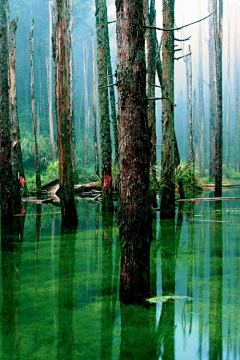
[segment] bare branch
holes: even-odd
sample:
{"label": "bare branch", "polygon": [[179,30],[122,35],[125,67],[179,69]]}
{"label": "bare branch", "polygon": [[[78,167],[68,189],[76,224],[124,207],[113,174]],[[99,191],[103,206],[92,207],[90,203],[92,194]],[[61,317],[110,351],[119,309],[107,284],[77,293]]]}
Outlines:
{"label": "bare branch", "polygon": [[161,86],[156,84],[150,83],[150,85],[156,87],[160,88],[164,88],[164,86]]}
{"label": "bare branch", "polygon": [[116,20],[112,21],[106,23],[108,24],[116,23]]}
{"label": "bare branch", "polygon": [[180,48],[179,49],[175,49],[174,52],[181,51],[184,49]]}
{"label": "bare branch", "polygon": [[181,59],[191,55],[193,53],[188,53],[190,54],[187,54],[177,58],[174,58],[174,60],[178,60],[177,61]]}
{"label": "bare branch", "polygon": [[203,81],[209,88],[210,86],[204,79]]}
{"label": "bare branch", "polygon": [[217,7],[212,13],[201,19],[191,23],[184,25],[180,27],[172,28],[162,28],[151,26],[145,26],[146,28],[159,30],[164,31],[175,31],[180,30],[184,28],[200,22],[206,19],[212,15],[217,11]]}
{"label": "bare branch", "polygon": [[174,38],[174,41],[177,41],[182,42],[190,40],[192,36],[187,37],[189,38],[182,39]]}

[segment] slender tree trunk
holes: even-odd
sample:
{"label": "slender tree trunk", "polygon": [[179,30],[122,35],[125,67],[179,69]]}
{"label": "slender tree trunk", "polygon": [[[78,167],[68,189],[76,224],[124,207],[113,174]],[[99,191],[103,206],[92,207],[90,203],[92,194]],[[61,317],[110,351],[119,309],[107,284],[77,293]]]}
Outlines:
{"label": "slender tree trunk", "polygon": [[96,175],[99,176],[99,168],[98,149],[97,130],[97,94],[96,75],[96,66],[95,49],[93,33],[91,33],[92,47],[92,58],[93,66],[93,130],[94,150],[95,170]]}
{"label": "slender tree trunk", "polygon": [[[162,39],[163,43],[162,60],[162,71],[163,85],[162,92],[163,96],[162,109],[162,152],[161,159],[162,169],[161,173],[162,185],[161,212],[161,217],[174,217],[175,213],[175,168],[174,149],[175,145],[174,116],[174,31],[163,31]],[[163,0],[163,28],[174,28],[174,12],[175,0]]]}
{"label": "slender tree trunk", "polygon": [[[141,288],[140,281],[143,271],[141,260],[139,260],[139,252],[151,238],[151,218],[149,192],[150,143],[149,133],[147,119],[146,74],[145,53],[145,32],[143,20],[143,0],[116,0],[117,20],[117,45],[118,49],[117,64],[118,104],[119,122],[120,190],[120,200],[119,223],[120,237],[122,244],[122,254],[127,262],[126,267],[122,272],[123,279],[121,291],[130,294],[134,291],[140,295],[147,289],[147,283]],[[136,284],[133,283],[136,278]],[[131,273],[134,277],[132,280]],[[130,286],[130,281],[133,287]]]}
{"label": "slender tree trunk", "polygon": [[0,154],[1,152],[0,160],[1,174],[0,178],[1,190],[1,212],[2,220],[12,220],[13,211],[12,202],[12,196],[13,192],[12,185],[11,150],[10,125],[9,112],[9,99],[8,76],[9,71],[8,64],[8,26],[7,22],[8,2],[7,0],[0,0],[0,35],[1,33],[0,42],[0,115]]}
{"label": "slender tree trunk", "polygon": [[11,155],[12,161],[13,191],[15,195],[13,198],[13,204],[14,208],[20,210],[21,205],[20,185],[23,189],[23,194],[26,195],[27,193],[27,189],[22,159],[21,142],[19,127],[17,105],[16,78],[16,74],[15,70],[16,64],[16,40],[17,20],[12,20],[9,27],[9,92],[10,110],[11,132],[12,151]]}
{"label": "slender tree trunk", "polygon": [[[215,176],[215,136],[216,128],[215,130],[216,114],[216,78],[215,57],[214,34],[214,18],[212,15],[209,19],[209,85],[210,107],[209,112],[210,120],[209,118],[210,128],[210,148],[209,171],[209,182],[213,181]],[[209,0],[209,12],[212,13],[214,7],[213,0]]]}
{"label": "slender tree trunk", "polygon": [[31,72],[31,95],[32,117],[33,130],[34,140],[34,157],[35,161],[36,181],[37,192],[39,196],[41,193],[41,179],[40,174],[39,155],[38,151],[37,132],[36,110],[35,107],[35,87],[34,66],[34,20],[32,20],[32,24],[30,34],[29,40],[30,42],[30,50]]}
{"label": "slender tree trunk", "polygon": [[112,182],[111,159],[112,154],[111,147],[110,122],[108,94],[108,83],[107,79],[108,73],[107,69],[108,65],[107,58],[107,47],[106,43],[107,39],[106,37],[107,31],[107,13],[106,0],[95,0],[96,8],[96,22],[97,44],[97,55],[98,77],[98,89],[100,113],[100,126],[102,167],[102,201],[103,209],[108,209],[112,208]]}
{"label": "slender tree trunk", "polygon": [[215,0],[215,8],[219,8],[217,12],[214,16],[214,29],[215,47],[216,59],[215,57],[216,65],[216,118],[216,140],[215,144],[216,148],[215,159],[215,196],[221,196],[222,192],[222,146],[223,142],[222,135],[223,137],[222,130],[223,111],[222,90],[222,37],[223,7],[223,0],[218,0],[218,7],[217,4],[217,0]]}
{"label": "slender tree trunk", "polygon": [[52,0],[49,0],[48,7],[49,5],[49,55],[47,61],[48,81],[48,104],[49,124],[50,144],[51,142],[52,158],[53,162],[57,161],[56,160],[56,152],[54,138],[53,117],[53,109],[52,102],[53,104],[52,97],[53,99],[52,72],[52,21]]}
{"label": "slender tree trunk", "polygon": [[235,124],[236,122],[235,129],[235,169],[238,173],[240,169],[240,154],[239,156],[240,146],[239,142],[240,140],[240,127],[239,123],[240,119],[240,111],[239,96],[239,92],[240,88],[239,83],[240,76],[239,75],[239,44],[238,27],[239,21],[238,18],[236,22],[237,24],[235,30],[234,60],[234,79],[235,79],[234,83],[235,105]]}
{"label": "slender tree trunk", "polygon": [[[203,76],[202,55],[202,25],[201,21],[198,25],[198,49],[199,53],[198,66],[198,85],[199,113],[200,135],[200,167],[200,173],[203,177],[205,174],[205,114],[204,99],[203,80]],[[201,12],[200,10],[199,18],[201,18]]]}
{"label": "slender tree trunk", "polygon": [[230,65],[231,61],[230,63],[231,40],[230,33],[231,35],[230,24],[230,18],[228,21],[228,41],[227,60],[227,105],[226,124],[226,177],[230,179],[230,107],[231,93],[230,82],[231,78]]}
{"label": "slender tree trunk", "polygon": [[54,16],[53,27],[53,50],[55,62],[55,90],[58,139],[59,166],[60,182],[60,192],[62,219],[62,223],[78,223],[76,208],[74,198],[74,190],[72,157],[72,120],[71,87],[69,56],[69,48],[68,23],[67,19],[68,15],[68,0],[54,0],[54,7],[53,12]]}
{"label": "slender tree trunk", "polygon": [[84,100],[85,118],[85,122],[84,141],[84,166],[86,167],[88,164],[88,149],[89,143],[88,145],[89,133],[90,111],[89,103],[88,90],[87,80],[88,66],[88,48],[87,41],[86,39],[83,43],[83,64],[84,84]]}

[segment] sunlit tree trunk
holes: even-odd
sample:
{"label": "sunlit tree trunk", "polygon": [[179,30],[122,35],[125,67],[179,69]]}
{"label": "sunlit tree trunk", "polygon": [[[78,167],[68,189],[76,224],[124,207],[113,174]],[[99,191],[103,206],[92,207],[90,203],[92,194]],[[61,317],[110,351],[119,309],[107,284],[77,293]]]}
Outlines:
{"label": "sunlit tree trunk", "polygon": [[[210,139],[209,146],[210,144],[209,173],[209,181],[213,181],[215,176],[215,134],[216,128],[215,130],[216,114],[216,78],[215,57],[214,34],[214,18],[212,15],[209,19],[209,91],[210,105],[209,114],[210,120],[209,118],[210,130]],[[214,7],[213,0],[209,0],[208,6],[209,8],[209,13],[212,13]]]}
{"label": "sunlit tree trunk", "polygon": [[13,198],[13,205],[16,210],[20,210],[21,204],[20,186],[24,188],[23,194],[26,195],[27,191],[25,176],[23,166],[21,147],[21,143],[18,118],[17,103],[16,80],[16,74],[15,70],[16,64],[16,40],[17,20],[12,20],[9,27],[9,91],[10,111],[11,133],[12,151],[11,155],[12,161],[13,191],[15,195]]}
{"label": "sunlit tree trunk", "polygon": [[[198,92],[199,114],[200,136],[200,144],[199,155],[200,159],[199,163],[200,167],[200,173],[203,177],[205,173],[205,111],[204,102],[203,75],[202,54],[202,24],[201,21],[198,25],[198,49],[199,53],[198,64]],[[200,19],[201,17],[201,12],[200,10],[199,17]]]}
{"label": "sunlit tree trunk", "polygon": [[48,104],[49,124],[49,129],[50,139],[52,154],[52,159],[55,163],[56,159],[56,152],[54,138],[53,117],[53,109],[52,102],[53,104],[52,97],[53,99],[52,93],[53,95],[52,84],[52,0],[49,0],[48,7],[49,5],[49,51],[48,58],[46,61],[47,65],[48,81]]}
{"label": "sunlit tree trunk", "polygon": [[9,71],[8,64],[9,64],[8,57],[8,26],[7,22],[8,0],[0,0],[0,73],[0,146],[0,160],[1,174],[0,178],[1,190],[1,212],[2,220],[11,220],[13,215],[12,198],[12,177],[11,154],[10,122],[9,115],[9,99],[8,76]]}
{"label": "sunlit tree trunk", "polygon": [[97,44],[97,56],[98,78],[98,90],[100,114],[100,124],[101,146],[102,179],[102,201],[103,209],[112,208],[112,183],[111,158],[112,154],[111,147],[110,122],[108,94],[108,83],[107,79],[108,75],[107,47],[106,43],[107,39],[107,13],[106,0],[95,0],[96,8],[96,22]]}
{"label": "sunlit tree trunk", "polygon": [[[118,50],[117,61],[118,110],[119,114],[119,149],[120,171],[120,200],[119,223],[120,237],[122,244],[122,255],[126,260],[126,267],[122,272],[122,290],[129,294],[133,291],[139,291],[139,295],[147,290],[147,283],[141,288],[141,278],[144,264],[139,261],[139,252],[151,238],[151,219],[149,195],[150,140],[148,128],[147,117],[146,76],[145,51],[145,32],[143,18],[143,0],[116,0],[117,20],[117,46]],[[133,283],[131,287],[127,280],[131,278],[131,273],[138,283]],[[130,266],[135,263],[135,268]]]}
{"label": "sunlit tree trunk", "polygon": [[99,164],[98,149],[97,130],[97,94],[96,75],[96,66],[95,49],[93,33],[91,33],[92,45],[92,54],[93,60],[92,58],[93,66],[93,130],[94,150],[95,170],[96,175],[99,176]]}
{"label": "sunlit tree trunk", "polygon": [[215,57],[216,65],[216,122],[215,161],[215,196],[221,196],[222,192],[222,150],[223,142],[222,135],[223,108],[222,91],[222,36],[223,8],[223,0],[215,0],[215,8],[218,8],[217,12],[214,15],[214,29],[215,47],[216,59]]}
{"label": "sunlit tree trunk", "polygon": [[55,62],[55,86],[56,108],[57,121],[58,141],[59,164],[60,184],[60,192],[62,219],[62,223],[77,223],[77,217],[76,206],[74,200],[73,165],[72,167],[72,125],[71,90],[71,86],[69,56],[69,43],[67,16],[68,16],[68,1],[54,0],[53,43],[53,50]]}
{"label": "sunlit tree trunk", "polygon": [[89,132],[90,112],[89,102],[88,91],[87,79],[88,65],[88,47],[86,39],[83,43],[83,65],[84,85],[84,99],[85,119],[84,142],[84,166],[86,167],[88,164],[88,144]]}
{"label": "sunlit tree trunk", "polygon": [[34,156],[35,162],[36,182],[37,192],[40,196],[41,192],[41,179],[40,175],[39,154],[38,150],[37,133],[37,123],[36,119],[35,98],[35,87],[34,66],[34,20],[32,20],[32,24],[30,34],[29,40],[30,42],[30,50],[31,72],[31,95],[32,117],[33,130],[34,140]]}
{"label": "sunlit tree trunk", "polygon": [[[174,144],[176,140],[174,136],[175,133],[174,128],[174,31],[163,31],[162,39],[163,43],[162,48],[162,74],[163,84],[162,93],[163,97],[162,106],[162,146],[161,163],[162,167],[161,174],[162,187],[161,208],[161,217],[174,217],[175,211],[175,169],[174,148]],[[174,28],[174,12],[175,0],[166,1],[168,0],[163,0],[163,28]]]}

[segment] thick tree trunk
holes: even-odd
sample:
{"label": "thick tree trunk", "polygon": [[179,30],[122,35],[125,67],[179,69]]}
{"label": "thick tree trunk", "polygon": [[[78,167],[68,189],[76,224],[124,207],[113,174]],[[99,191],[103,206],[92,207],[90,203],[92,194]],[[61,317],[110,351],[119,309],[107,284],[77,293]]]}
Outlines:
{"label": "thick tree trunk", "polygon": [[[216,117],[216,86],[215,88],[216,80],[215,55],[214,36],[214,18],[212,15],[209,19],[209,87],[210,105],[209,114],[210,132],[209,136],[210,138],[210,142],[209,171],[209,182],[213,181],[215,176],[215,135],[216,131],[215,127]],[[213,4],[213,0],[209,0],[209,13],[212,13],[214,8]]]}
{"label": "thick tree trunk", "polygon": [[67,17],[68,13],[68,0],[54,0],[53,43],[53,48],[55,63],[55,90],[58,139],[59,166],[60,182],[60,192],[62,219],[62,223],[77,223],[78,219],[77,218],[76,206],[74,200],[74,184],[73,180],[72,151],[72,108],[70,90],[71,92],[71,86],[69,56],[69,42]]}
{"label": "thick tree trunk", "polygon": [[[161,210],[161,217],[174,217],[175,213],[175,165],[174,152],[176,137],[175,139],[174,122],[174,31],[163,31],[162,39],[163,43],[162,58],[162,71],[163,85],[162,92],[163,96],[162,109],[162,149],[161,160],[162,168],[161,175],[162,187]],[[174,28],[174,10],[175,0],[166,1],[168,0],[163,0],[163,28]]]}
{"label": "thick tree trunk", "polygon": [[97,94],[96,75],[96,66],[95,49],[93,33],[91,33],[92,47],[92,52],[93,72],[93,130],[94,150],[95,170],[96,175],[99,176],[99,164],[98,149],[97,130]]}
{"label": "thick tree trunk", "polygon": [[143,293],[148,292],[149,285],[143,281],[141,274],[146,273],[148,264],[143,256],[139,256],[143,249],[147,248],[147,244],[151,238],[151,217],[149,195],[150,140],[147,119],[146,73],[145,56],[145,32],[143,20],[143,0],[116,0],[117,18],[117,45],[118,49],[117,64],[118,102],[119,118],[119,136],[120,184],[120,197],[119,228],[122,247],[123,265],[121,275],[121,292],[130,295],[143,295]]}
{"label": "thick tree trunk", "polygon": [[1,33],[0,42],[0,115],[0,160],[1,174],[0,178],[1,190],[1,212],[2,220],[11,220],[13,215],[12,198],[12,178],[11,155],[10,123],[9,114],[9,99],[8,76],[9,71],[8,64],[8,26],[7,22],[8,0],[0,0],[0,35]]}
{"label": "thick tree trunk", "polygon": [[230,86],[231,78],[231,70],[230,66],[231,62],[230,60],[231,46],[231,41],[230,32],[231,34],[230,27],[230,18],[228,21],[228,37],[227,66],[227,104],[226,123],[226,177],[230,179],[230,110],[231,90]]}
{"label": "thick tree trunk", "polygon": [[217,0],[215,0],[215,8],[218,8],[218,10],[214,17],[214,30],[216,61],[216,114],[216,138],[215,147],[216,145],[215,154],[215,196],[222,196],[222,150],[223,142],[222,135],[223,108],[222,91],[222,36],[223,8],[223,1],[221,0],[218,1],[218,7],[217,4]]}
{"label": "thick tree trunk", "polygon": [[49,0],[49,49],[49,53],[47,61],[46,59],[47,64],[48,82],[48,103],[49,123],[49,131],[50,139],[52,154],[52,159],[54,163],[56,160],[56,152],[54,138],[53,117],[53,109],[52,102],[53,104],[52,97],[53,92],[52,79],[52,0]]}
{"label": "thick tree trunk", "polygon": [[27,191],[26,183],[23,166],[21,147],[21,143],[19,127],[17,105],[16,78],[15,68],[16,66],[16,40],[17,20],[12,20],[9,27],[9,82],[10,90],[9,94],[10,108],[11,132],[12,150],[11,156],[12,160],[13,191],[15,195],[13,198],[13,204],[14,208],[20,210],[21,206],[20,186],[23,187],[23,194],[26,195]]}
{"label": "thick tree trunk", "polygon": [[98,77],[98,89],[100,113],[100,125],[101,145],[102,179],[102,201],[103,209],[108,209],[112,208],[112,182],[111,159],[112,153],[111,146],[110,123],[109,108],[107,80],[108,73],[107,50],[107,13],[106,0],[95,0],[96,8],[96,22],[97,44],[97,55]]}
{"label": "thick tree trunk", "polygon": [[84,166],[86,167],[88,164],[88,146],[89,132],[90,112],[89,102],[88,91],[87,79],[88,67],[88,48],[87,41],[86,39],[83,43],[83,65],[84,85],[84,99],[85,119],[84,142]]}
{"label": "thick tree trunk", "polygon": [[35,164],[36,180],[36,184],[37,192],[40,196],[41,192],[41,179],[40,174],[39,155],[38,151],[37,132],[36,112],[35,105],[35,87],[34,66],[34,20],[32,20],[32,24],[30,34],[29,40],[30,42],[30,50],[31,72],[31,95],[32,117],[33,130],[34,142],[34,156]]}

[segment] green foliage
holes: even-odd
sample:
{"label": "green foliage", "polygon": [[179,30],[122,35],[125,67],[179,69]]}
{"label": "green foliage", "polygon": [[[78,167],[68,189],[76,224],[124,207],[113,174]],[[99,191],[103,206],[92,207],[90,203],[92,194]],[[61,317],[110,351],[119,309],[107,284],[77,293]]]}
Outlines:
{"label": "green foliage", "polygon": [[203,186],[198,176],[197,175],[196,171],[193,170],[193,165],[187,160],[186,160],[180,163],[176,170],[176,184],[178,191],[180,186],[182,187],[182,190],[184,194],[185,198],[194,197],[198,195],[202,192],[203,188]]}

